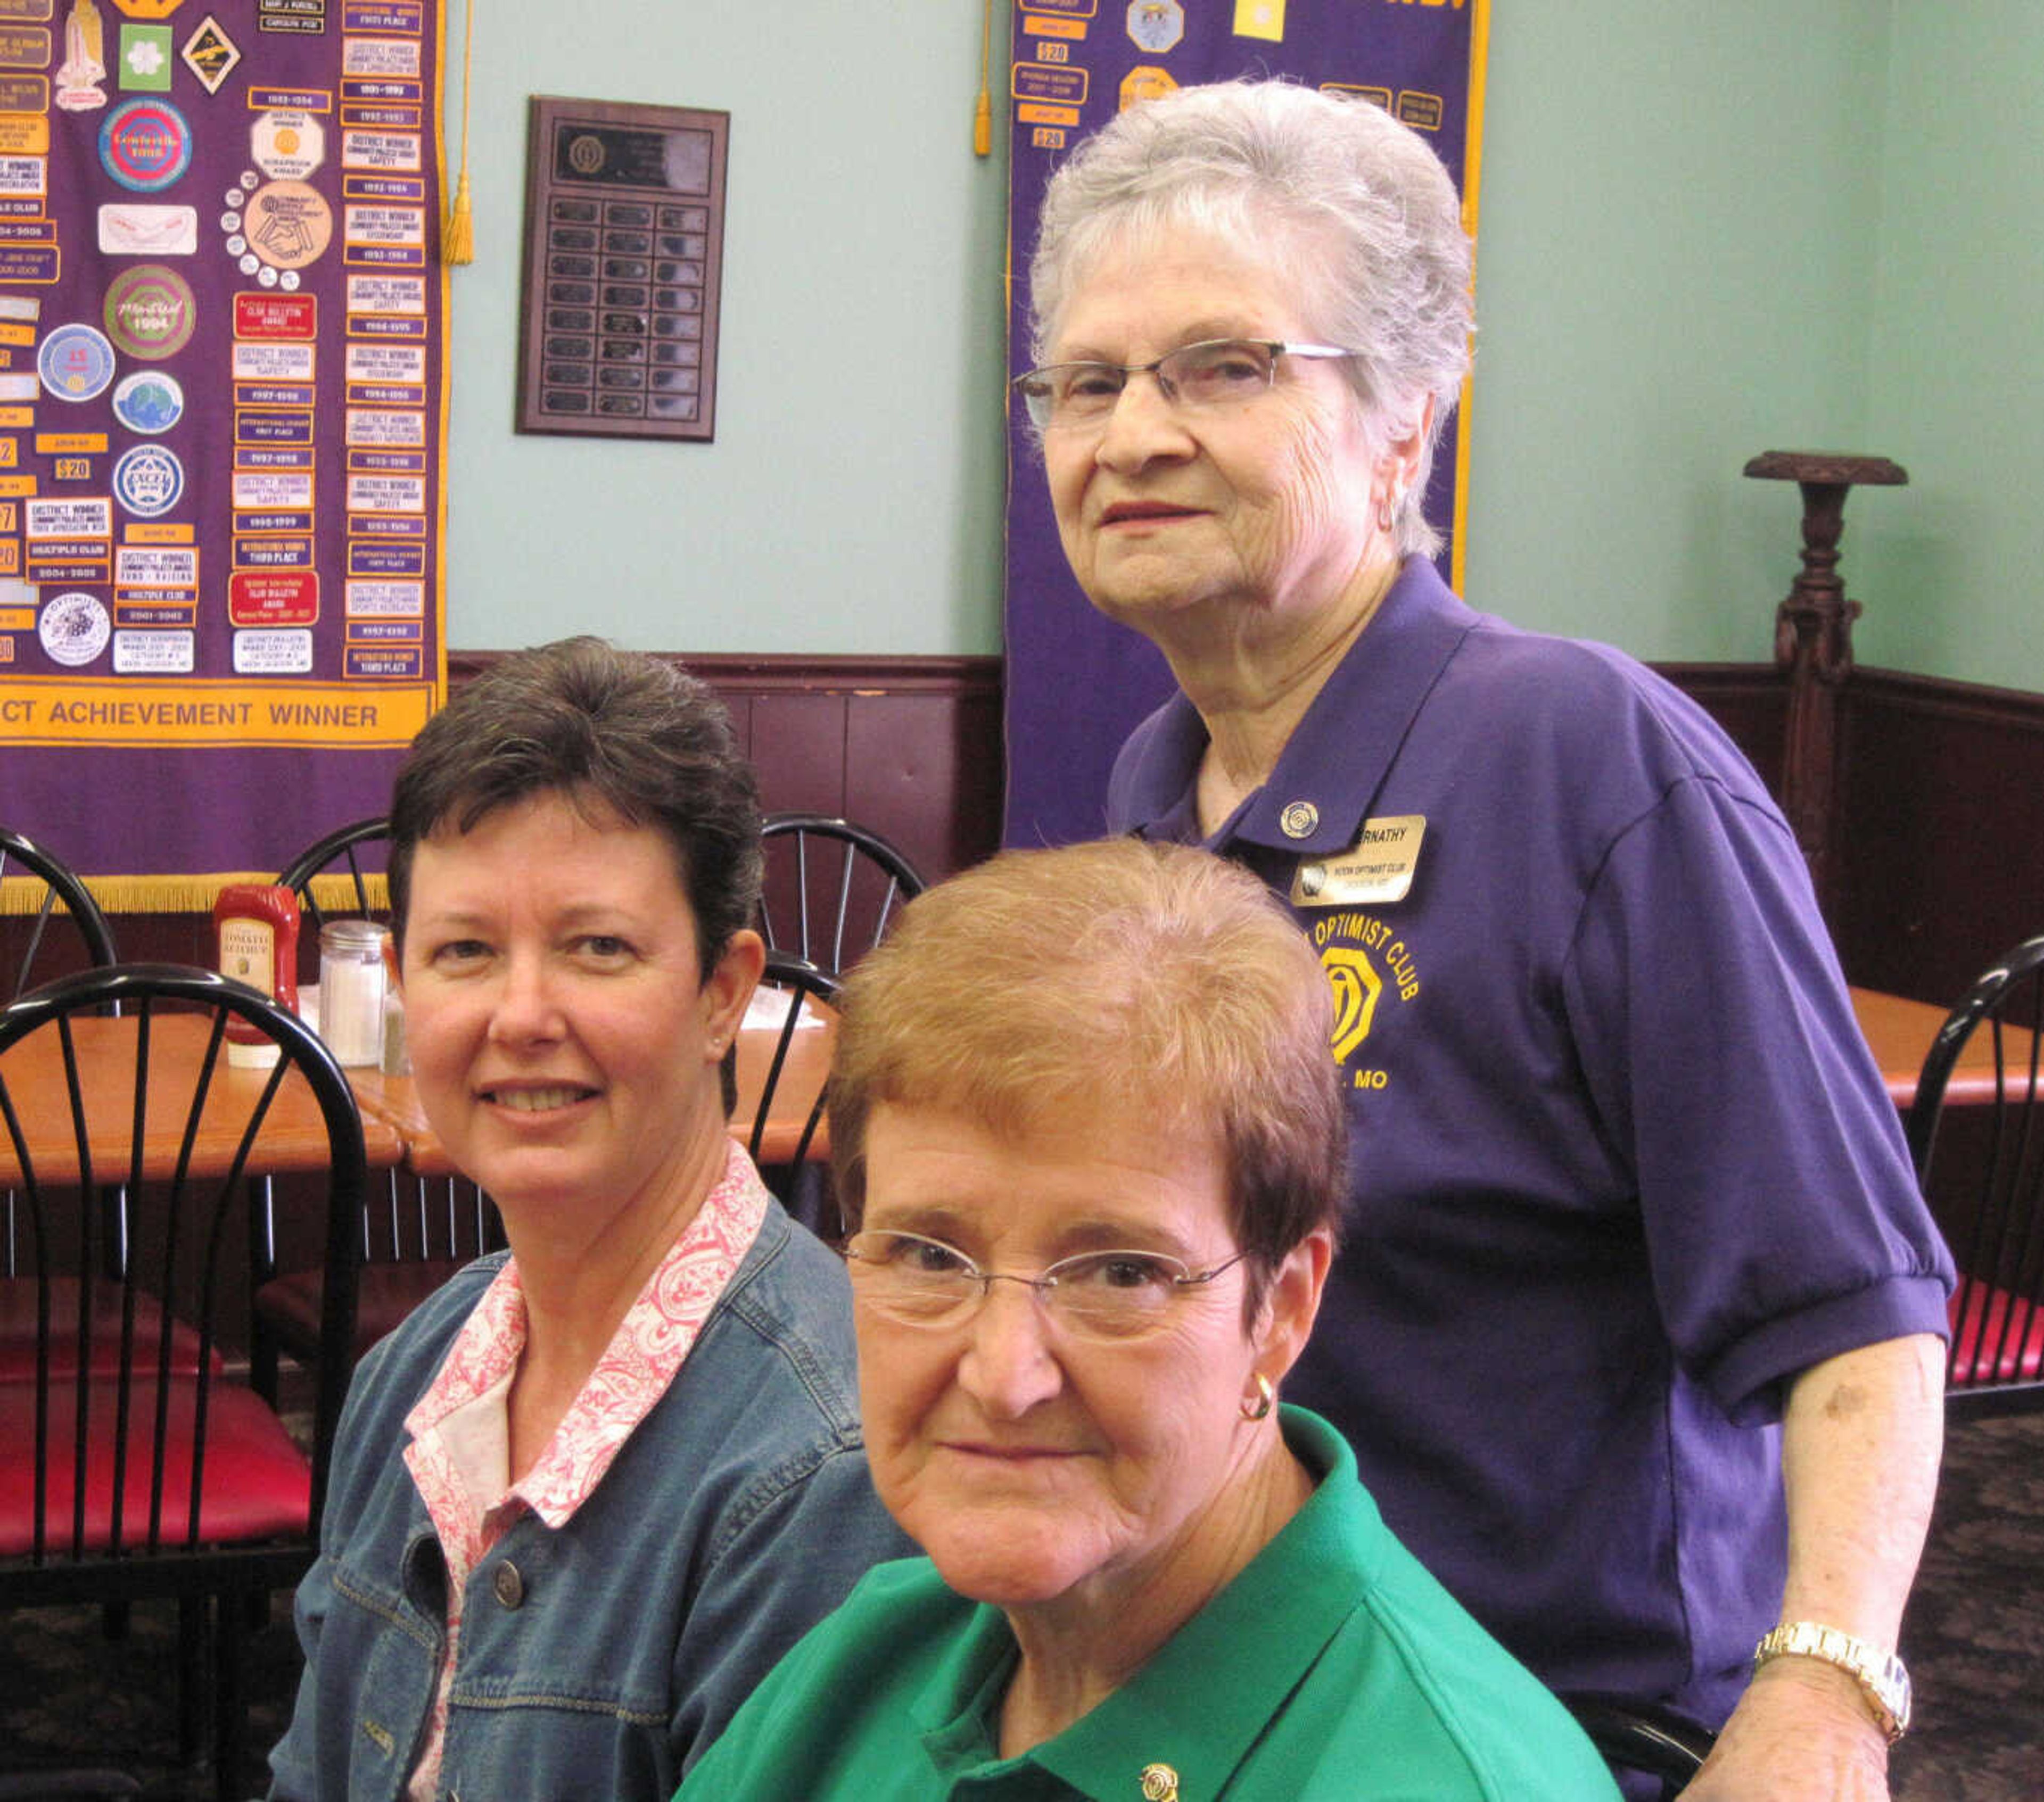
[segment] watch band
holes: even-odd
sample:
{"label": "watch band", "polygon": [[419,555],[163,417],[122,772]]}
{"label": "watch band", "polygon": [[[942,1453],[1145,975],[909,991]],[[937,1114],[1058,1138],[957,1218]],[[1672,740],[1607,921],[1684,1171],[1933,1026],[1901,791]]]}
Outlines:
{"label": "watch band", "polygon": [[1754,1666],[1756,1670],[1774,1657],[1786,1655],[1811,1657],[1837,1666],[1856,1679],[1876,1720],[1891,1744],[1902,1738],[1910,1725],[1912,1692],[1908,1672],[1899,1656],[1871,1643],[1823,1624],[1805,1621],[1781,1623],[1763,1636],[1754,1650]]}

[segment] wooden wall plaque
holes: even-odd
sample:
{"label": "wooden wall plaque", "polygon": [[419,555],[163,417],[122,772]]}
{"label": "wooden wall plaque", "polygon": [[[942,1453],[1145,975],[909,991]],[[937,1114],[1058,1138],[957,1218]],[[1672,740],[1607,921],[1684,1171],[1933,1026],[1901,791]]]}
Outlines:
{"label": "wooden wall plaque", "polygon": [[527,187],[516,429],[522,432],[713,440],[729,115],[725,112],[534,96],[529,99]]}

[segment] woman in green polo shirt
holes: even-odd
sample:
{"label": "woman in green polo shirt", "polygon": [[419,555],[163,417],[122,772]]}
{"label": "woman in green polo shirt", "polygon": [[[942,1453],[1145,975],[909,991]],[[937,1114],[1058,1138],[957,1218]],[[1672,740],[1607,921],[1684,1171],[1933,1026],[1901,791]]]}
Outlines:
{"label": "woman in green polo shirt", "polygon": [[851,978],[832,1084],[832,1143],[853,1288],[868,1455],[882,1501],[928,1556],[878,1568],[773,1672],[682,1788],[682,1802],[1043,1798],[1595,1802],[1617,1793],[1596,1753],[1560,1707],[1391,1539],[1335,1431],[1274,1396],[1313,1324],[1344,1193],[1343,1116],[1328,1047],[1329,990],[1310,949],[1256,879],[1200,851],[1124,841],[1001,856],[920,897]]}

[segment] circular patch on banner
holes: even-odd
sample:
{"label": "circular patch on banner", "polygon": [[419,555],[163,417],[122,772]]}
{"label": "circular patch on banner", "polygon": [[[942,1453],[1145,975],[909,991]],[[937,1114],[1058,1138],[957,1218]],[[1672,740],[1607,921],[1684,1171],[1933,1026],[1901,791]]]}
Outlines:
{"label": "circular patch on banner", "polygon": [[244,209],[244,232],[252,253],[263,263],[275,269],[300,268],[316,260],[326,250],[332,232],[332,214],[326,200],[308,184],[296,181],[274,181],[252,193]]}
{"label": "circular patch on banner", "polygon": [[325,159],[324,129],[318,120],[303,111],[275,110],[262,113],[251,127],[251,155],[263,174],[273,179],[303,181],[321,166]]}
{"label": "circular patch on banner", "polygon": [[110,638],[110,622],[105,604],[89,594],[71,590],[58,595],[42,607],[37,622],[38,636],[44,649],[53,661],[68,667],[79,667],[94,660],[104,651]]}
{"label": "circular patch on banner", "polygon": [[113,348],[106,336],[91,325],[71,322],[55,328],[44,340],[37,355],[37,371],[45,390],[61,400],[80,402],[94,399],[111,383],[116,367]]}
{"label": "circular patch on banner", "polygon": [[106,171],[117,183],[136,192],[156,192],[171,186],[186,173],[192,159],[191,130],[181,113],[167,101],[146,97],[126,102],[106,117],[99,133],[99,156]]}
{"label": "circular patch on banner", "polygon": [[170,511],[182,498],[185,476],[179,458],[165,446],[151,444],[136,446],[124,452],[114,464],[111,480],[115,496],[129,512],[141,518],[154,518]]}
{"label": "circular patch on banner", "polygon": [[161,264],[139,264],[121,271],[109,286],[103,306],[107,332],[118,350],[146,362],[162,360],[176,354],[190,340],[195,325],[196,302],[190,286],[177,271]]}
{"label": "circular patch on banner", "polygon": [[111,403],[117,420],[130,431],[153,435],[167,430],[180,418],[186,405],[180,382],[169,374],[145,370],[125,377],[115,387]]}

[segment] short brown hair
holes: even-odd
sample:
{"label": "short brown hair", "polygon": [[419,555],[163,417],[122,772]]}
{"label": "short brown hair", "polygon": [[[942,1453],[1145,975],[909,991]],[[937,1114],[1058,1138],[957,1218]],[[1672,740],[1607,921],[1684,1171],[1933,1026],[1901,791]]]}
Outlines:
{"label": "short brown hair", "polygon": [[409,904],[409,873],[417,844],[447,825],[465,834],[495,809],[544,793],[559,793],[582,805],[601,803],[630,826],[651,826],[669,842],[696,924],[700,970],[707,977],[734,932],[750,924],[758,906],[761,881],[760,817],[753,770],[736,747],[726,709],[706,685],[664,660],[582,636],[509,655],[461,687],[419,732],[395,780],[390,816],[388,876],[394,933],[401,946]]}
{"label": "short brown hair", "polygon": [[1256,1273],[1255,1294],[1284,1256],[1316,1228],[1335,1228],[1347,1186],[1345,1116],[1329,1040],[1331,1004],[1327,980],[1295,922],[1258,879],[1205,851],[1124,838],[1044,851],[1009,851],[919,896],[848,978],[830,1089],[833,1177],[849,1228],[864,1216],[866,1132],[880,1105],[957,1115],[1005,1138],[1117,1116],[1139,1120],[1147,1130],[1212,1134],[1225,1159],[1235,1236]]}

